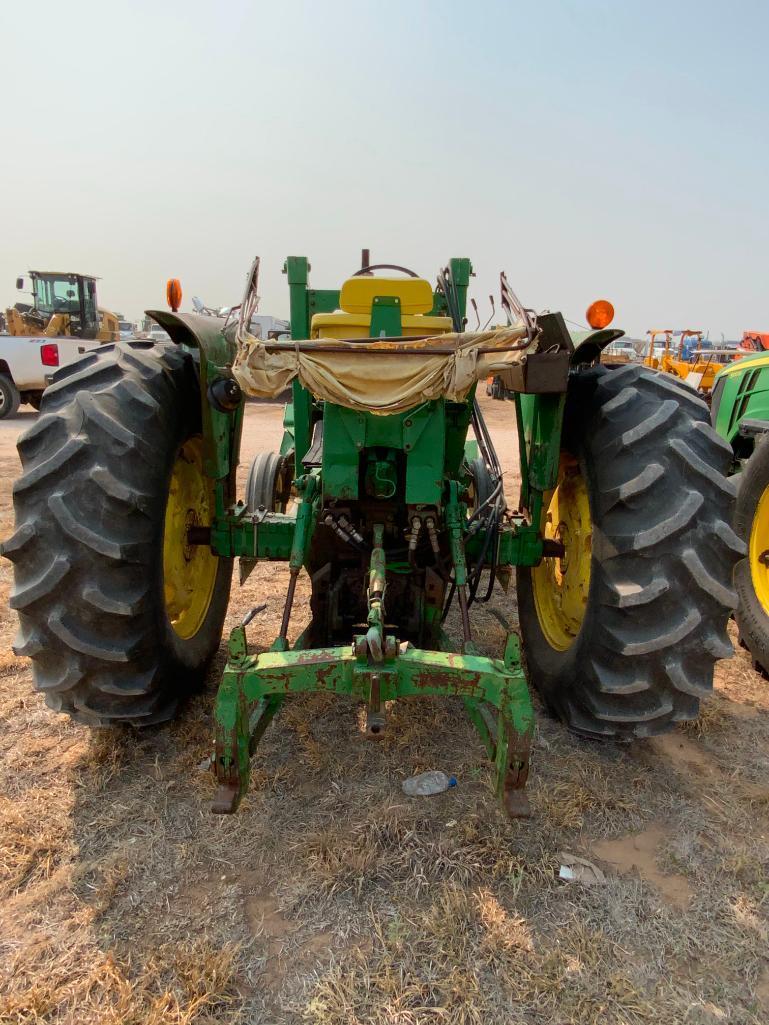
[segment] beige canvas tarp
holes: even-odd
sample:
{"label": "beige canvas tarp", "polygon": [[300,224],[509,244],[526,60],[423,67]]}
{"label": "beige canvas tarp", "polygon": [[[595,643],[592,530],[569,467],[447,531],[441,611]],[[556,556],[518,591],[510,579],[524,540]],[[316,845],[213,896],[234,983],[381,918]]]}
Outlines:
{"label": "beige canvas tarp", "polygon": [[[536,341],[525,345],[526,329],[521,325],[492,331],[445,334],[423,339],[361,343],[327,339],[301,343],[302,350],[288,342],[278,351],[269,351],[264,342],[249,334],[240,337],[233,372],[245,395],[266,399],[278,397],[295,378],[316,397],[348,408],[381,414],[389,414],[410,409],[426,401],[442,397],[452,401],[462,401],[474,383],[511,366],[536,347]],[[519,351],[480,352],[487,349],[502,350],[521,344]],[[419,355],[404,355],[404,350],[416,351]]]}

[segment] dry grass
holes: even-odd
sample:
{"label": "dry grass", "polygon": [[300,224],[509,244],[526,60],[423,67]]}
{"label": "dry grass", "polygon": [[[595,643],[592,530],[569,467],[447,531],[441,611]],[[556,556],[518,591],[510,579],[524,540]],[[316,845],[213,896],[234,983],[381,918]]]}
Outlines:
{"label": "dry grass", "polygon": [[63,945],[49,940],[13,957],[9,966],[13,979],[4,1000],[0,1021],[11,1023],[47,1023],[53,1021],[96,1021],[110,1025],[191,1025],[225,1020],[232,1022],[242,1020],[242,1008],[235,1006],[240,996],[235,985],[237,949],[232,943],[220,948],[207,939],[198,939],[185,944],[162,944],[139,961],[128,956],[118,961],[111,952],[102,952],[95,960],[92,950],[77,943]]}
{"label": "dry grass", "polygon": [[526,917],[508,909],[503,900],[488,888],[476,889],[443,882],[425,905],[417,909],[410,902],[374,924],[375,952],[358,956],[350,963],[335,963],[316,979],[310,1001],[297,1008],[305,1020],[317,1025],[341,1022],[411,1023],[442,1022],[471,1025],[495,1021],[566,1021],[576,1023],[595,1023],[610,1020],[651,1021],[659,1011],[622,966],[626,952],[616,948],[603,932],[574,921],[560,930],[557,944],[541,943]]}
{"label": "dry grass", "polygon": [[[540,711],[530,792],[536,817],[529,823],[507,821],[491,795],[491,770],[458,701],[403,701],[390,709],[389,734],[377,745],[362,739],[358,706],[320,694],[289,703],[269,730],[254,761],[252,793],[235,819],[214,818],[206,809],[214,784],[202,765],[209,752],[212,691],[195,698],[173,726],[141,733],[90,733],[47,711],[31,690],[28,668],[8,651],[15,625],[6,604],[11,568],[0,563],[0,632],[6,653],[0,660],[0,1024],[209,1025],[242,1021],[267,1025],[531,1025],[667,1023],[765,1025],[769,1012],[769,685],[753,672],[743,651],[717,669],[717,694],[698,721],[666,739],[620,749],[577,741]],[[233,600],[230,622],[258,600],[269,604],[251,636],[259,644],[269,643],[280,612],[285,573],[261,566]],[[607,886],[581,889],[558,881],[559,851],[595,859],[594,846],[608,840],[629,845],[621,873],[606,863]],[[399,789],[402,778],[428,767],[455,772],[459,787],[432,799],[408,800]],[[634,834],[656,837],[653,872],[686,883],[687,901],[672,903],[643,858],[633,859]],[[476,622],[482,650],[499,655],[505,632],[495,617],[481,610]],[[16,473],[15,457],[8,447],[10,423],[2,423],[0,465],[8,482]],[[249,445],[261,444],[258,415],[280,419],[278,406],[261,413],[250,408]],[[10,530],[9,485],[0,495],[0,534]],[[514,601],[498,594],[495,609],[514,622]],[[501,411],[494,406],[491,426],[499,430]],[[306,584],[297,607],[306,609]]]}

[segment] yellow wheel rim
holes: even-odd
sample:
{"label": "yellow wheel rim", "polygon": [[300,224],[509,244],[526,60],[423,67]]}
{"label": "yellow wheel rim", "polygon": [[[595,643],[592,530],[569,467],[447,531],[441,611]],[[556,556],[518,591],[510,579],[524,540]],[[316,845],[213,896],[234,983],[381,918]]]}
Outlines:
{"label": "yellow wheel rim", "polygon": [[194,436],[184,443],[173,466],[165,515],[163,553],[164,593],[167,616],[176,634],[184,640],[189,640],[199,631],[205,619],[213,597],[219,560],[203,545],[190,545],[187,540],[188,529],[192,526],[208,526],[211,522],[211,486],[203,471],[203,444],[201,436]]}
{"label": "yellow wheel rim", "polygon": [[756,508],[751,528],[749,544],[749,556],[751,575],[754,590],[765,612],[769,615],[769,485],[763,492]]}
{"label": "yellow wheel rim", "polygon": [[546,558],[532,572],[534,601],[540,626],[549,645],[559,651],[565,651],[571,646],[580,631],[587,605],[590,584],[592,549],[592,525],[587,488],[577,462],[571,457],[562,456],[558,484],[552,495],[544,516],[543,529],[544,537],[562,543],[564,547],[564,557]]}

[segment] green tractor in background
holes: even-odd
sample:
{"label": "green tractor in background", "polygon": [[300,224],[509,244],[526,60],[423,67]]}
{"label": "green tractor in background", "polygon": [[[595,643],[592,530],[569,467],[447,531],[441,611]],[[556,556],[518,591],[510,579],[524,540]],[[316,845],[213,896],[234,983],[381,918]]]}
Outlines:
{"label": "green tractor in background", "polygon": [[769,676],[769,353],[764,352],[744,357],[726,367],[717,375],[712,389],[711,418],[716,431],[730,444],[733,454],[733,472],[737,474],[737,495],[734,528],[747,545],[747,554],[736,566],[734,580],[738,601],[736,615],[741,641],[750,652],[755,668]]}
{"label": "green tractor in background", "polygon": [[[230,634],[228,659],[213,708],[215,811],[233,812],[248,787],[250,762],[262,733],[283,702],[298,692],[319,690],[352,696],[368,704],[366,733],[373,738],[386,729],[386,701],[407,696],[438,695],[460,697],[495,765],[496,790],[510,815],[526,814],[525,792],[535,723],[526,680],[537,688],[547,708],[583,736],[626,740],[663,732],[695,716],[712,685],[714,663],[733,652],[725,630],[734,602],[731,573],[744,548],[732,529],[734,490],[727,477],[733,453],[711,427],[705,405],[683,385],[639,365],[602,367],[601,350],[619,332],[601,329],[574,342],[558,312],[534,317],[502,282],[510,327],[489,333],[464,331],[471,261],[452,258],[435,286],[405,268],[365,264],[338,289],[310,288],[308,259],[290,256],[284,267],[290,294],[291,340],[256,340],[246,331],[256,302],[257,260],[236,326],[177,312],[181,295],[169,288],[173,312],[153,312],[170,341],[131,340],[101,347],[58,373],[44,395],[40,418],[18,441],[23,473],[13,488],[17,530],[1,549],[16,569],[11,602],[21,621],[15,652],[32,658],[35,683],[50,706],[92,726],[126,723],[138,726],[170,719],[203,677],[221,639],[235,557],[244,577],[258,560],[289,567],[281,627],[268,651],[253,652],[245,634],[255,609]],[[244,502],[235,491],[245,396],[274,396],[290,384],[282,449],[256,457]],[[517,500],[506,501],[499,459],[475,395],[476,383],[499,371],[512,398],[506,443],[518,446],[522,481]],[[520,633],[511,631],[501,657],[483,657],[474,644],[473,609],[515,570]],[[293,646],[287,637],[298,577],[304,571],[311,581],[310,620]],[[443,623],[452,604],[459,608],[457,639],[448,635]]]}

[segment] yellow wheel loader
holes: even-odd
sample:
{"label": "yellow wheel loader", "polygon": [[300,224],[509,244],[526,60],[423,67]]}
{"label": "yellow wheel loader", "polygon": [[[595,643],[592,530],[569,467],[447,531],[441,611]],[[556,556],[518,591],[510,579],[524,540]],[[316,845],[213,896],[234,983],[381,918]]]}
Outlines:
{"label": "yellow wheel loader", "polygon": [[[29,274],[31,281],[32,304],[18,302],[5,313],[9,335],[18,336],[76,337],[88,340],[114,342],[120,339],[119,318],[113,313],[97,307],[96,277],[64,272],[47,272],[30,270]],[[17,278],[17,289],[24,289],[24,278]]]}

